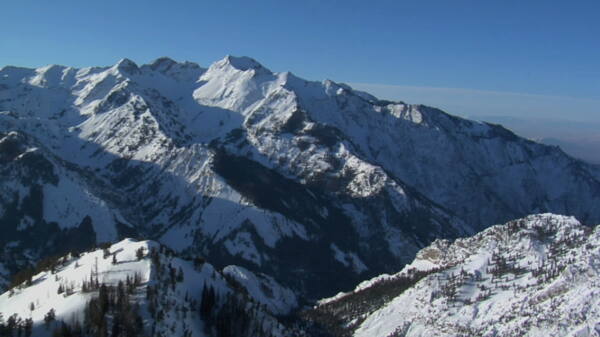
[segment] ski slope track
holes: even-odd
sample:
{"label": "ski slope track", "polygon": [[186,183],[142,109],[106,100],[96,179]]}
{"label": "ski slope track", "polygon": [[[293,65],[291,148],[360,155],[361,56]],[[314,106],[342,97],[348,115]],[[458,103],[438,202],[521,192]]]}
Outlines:
{"label": "ski slope track", "polygon": [[[558,148],[539,144],[519,137],[499,126],[458,118],[431,107],[379,100],[371,95],[331,81],[309,82],[292,74],[272,72],[251,58],[228,56],[205,68],[193,63],[162,58],[141,67],[126,58],[109,67],[76,68],[54,65],[33,69],[8,66],[0,69],[0,222],[3,234],[0,240],[0,286],[7,287],[9,275],[45,257],[129,237],[152,239],[187,257],[203,256],[218,268],[235,265],[279,283],[300,295],[300,302],[288,301],[281,309],[349,290],[361,280],[401,269],[417,252],[437,238],[454,238],[468,235],[494,224],[538,212],[568,214],[587,224],[600,223],[600,169],[566,155]],[[229,270],[233,278],[240,270]]]}

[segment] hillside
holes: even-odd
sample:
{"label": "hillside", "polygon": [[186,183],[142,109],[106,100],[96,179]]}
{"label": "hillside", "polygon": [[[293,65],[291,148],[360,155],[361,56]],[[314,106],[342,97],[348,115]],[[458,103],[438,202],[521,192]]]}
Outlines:
{"label": "hillside", "polygon": [[[4,319],[1,323],[10,326],[12,320],[13,332],[25,333],[28,329],[33,336],[66,336],[71,332],[76,335],[101,336],[107,331],[114,337],[116,331],[120,331],[126,336],[257,336],[289,336],[294,335],[273,317],[286,312],[289,305],[278,295],[290,291],[273,282],[261,282],[261,277],[235,266],[229,266],[226,273],[219,272],[211,265],[201,260],[189,261],[177,257],[174,252],[152,241],[136,241],[127,239],[118,243],[96,250],[79,254],[70,254],[45,264],[46,270],[31,276],[26,276],[24,282],[0,296],[0,313]],[[241,283],[242,278],[254,280],[254,288],[247,288]],[[286,300],[295,301],[293,294]],[[238,277],[229,277],[234,271]]]}
{"label": "hillside", "polygon": [[382,100],[333,81],[309,82],[290,73],[274,73],[251,58],[229,56],[207,67],[161,58],[144,66],[125,59],[110,67],[75,68],[55,65],[32,69],[9,66],[0,69],[0,191],[0,227],[5,234],[0,241],[0,270],[7,285],[9,276],[44,257],[84,246],[131,237],[153,239],[188,257],[204,256],[219,268],[234,264],[267,276],[298,293],[305,303],[349,289],[363,279],[398,270],[413,259],[417,251],[438,238],[454,238],[471,234],[491,225],[536,212],[551,212],[575,216],[583,223],[600,223],[600,170],[566,155],[560,149],[525,140],[499,126],[454,117],[431,107]]}
{"label": "hillside", "polygon": [[339,294],[332,298],[323,300],[312,310],[305,313],[307,319],[317,322],[337,336],[528,336],[600,336],[600,227],[590,228],[582,225],[574,218],[549,214],[533,215],[489,228],[474,236],[454,241],[438,240],[420,251],[413,262],[394,275],[383,275],[362,283],[352,292]]}

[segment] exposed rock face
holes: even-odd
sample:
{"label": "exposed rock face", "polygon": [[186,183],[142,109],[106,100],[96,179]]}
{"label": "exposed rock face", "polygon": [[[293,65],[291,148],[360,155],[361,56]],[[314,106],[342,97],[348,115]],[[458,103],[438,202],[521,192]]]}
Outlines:
{"label": "exposed rock face", "polygon": [[454,241],[438,240],[420,251],[414,261],[397,274],[383,275],[359,285],[355,291],[324,300],[306,316],[321,323],[336,335],[347,336],[598,336],[600,332],[600,227],[591,228],[581,225],[575,218],[542,213],[492,227],[472,237]]}
{"label": "exposed rock face", "polygon": [[[273,73],[254,60],[229,56],[205,69],[193,63],[179,63],[164,57],[142,67],[126,59],[111,67],[78,69],[54,65],[37,69],[7,67],[0,69],[0,158],[1,166],[0,226],[5,233],[0,252],[4,256],[24,255],[34,260],[50,252],[27,242],[29,236],[39,237],[43,231],[56,240],[66,232],[78,228],[77,237],[86,237],[80,242],[109,241],[129,235],[154,239],[190,256],[204,255],[219,267],[234,263],[269,276],[313,300],[351,287],[360,280],[397,269],[410,262],[418,250],[437,238],[463,236],[486,226],[535,212],[546,211],[573,215],[585,223],[600,222],[600,186],[598,169],[565,155],[559,149],[527,141],[498,126],[461,119],[429,107],[388,102],[330,81],[321,83],[305,81],[289,73]],[[4,275],[27,264],[27,259],[0,269]]]}

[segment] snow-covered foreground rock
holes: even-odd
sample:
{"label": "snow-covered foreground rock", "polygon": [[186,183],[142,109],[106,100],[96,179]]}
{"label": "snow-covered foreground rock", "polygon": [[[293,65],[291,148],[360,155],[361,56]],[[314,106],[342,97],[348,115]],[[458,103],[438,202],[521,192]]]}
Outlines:
{"label": "snow-covered foreground rock", "polygon": [[333,81],[311,82],[286,72],[274,73],[251,58],[229,56],[207,67],[162,58],[140,67],[126,58],[109,67],[75,68],[55,65],[34,69],[5,66],[0,71],[0,287],[6,287],[9,276],[44,257],[128,237],[150,238],[190,257],[203,256],[220,269],[233,264],[264,275],[298,293],[305,302],[350,289],[361,280],[398,270],[413,259],[417,251],[436,239],[469,235],[487,226],[534,213],[547,211],[575,216],[585,223],[600,223],[600,170],[550,147],[520,138],[502,127],[454,117],[430,107],[385,101]]}
{"label": "snow-covered foreground rock", "polygon": [[[281,313],[281,308],[287,309],[286,303],[280,304],[274,296],[266,303],[265,293],[253,293],[254,287],[242,292],[240,284],[201,260],[189,261],[176,257],[174,252],[152,241],[137,241],[126,239],[116,244],[75,256],[68,255],[46,264],[47,270],[26,278],[23,283],[0,296],[0,313],[4,319],[0,323],[16,322],[13,331],[16,336],[18,329],[23,333],[30,328],[34,336],[50,336],[56,330],[61,331],[62,322],[66,322],[72,330],[83,331],[83,335],[96,336],[107,330],[112,336],[115,330],[123,331],[131,329],[132,333],[126,336],[142,335],[149,336],[287,336],[292,335],[272,315]],[[269,287],[275,295],[289,291],[272,282],[265,285],[258,281],[260,277],[238,267],[230,266],[228,270],[237,274],[237,278],[253,279],[257,289]],[[292,293],[286,301],[296,301]]]}
{"label": "snow-covered foreground rock", "polygon": [[472,237],[454,241],[438,240],[419,252],[415,261],[395,275],[384,275],[363,283],[353,292],[323,300],[308,316],[326,326],[338,336],[401,336],[410,337],[423,336],[578,336],[600,336],[600,225],[592,229],[581,225],[575,218],[542,213],[492,227]]}

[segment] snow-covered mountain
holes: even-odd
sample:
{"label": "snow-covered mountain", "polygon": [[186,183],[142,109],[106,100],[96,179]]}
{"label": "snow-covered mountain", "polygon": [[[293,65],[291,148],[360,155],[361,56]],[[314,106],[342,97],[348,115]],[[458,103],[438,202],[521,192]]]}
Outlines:
{"label": "snow-covered mountain", "polygon": [[0,240],[0,274],[7,275],[42,257],[86,245],[130,236],[154,239],[187,256],[203,256],[220,268],[233,263],[293,289],[305,299],[317,299],[351,287],[365,278],[396,270],[412,260],[418,250],[437,238],[464,236],[484,227],[535,212],[551,211],[574,216],[586,223],[600,222],[600,170],[566,155],[558,149],[522,139],[499,126],[461,119],[425,106],[384,101],[332,81],[310,82],[288,73],[274,73],[250,58],[228,56],[207,68],[163,58],[142,67],[125,58],[112,67],[75,68],[53,65],[33,70],[9,66],[0,69],[0,226],[4,234]]}
{"label": "snow-covered mountain", "polygon": [[27,268],[33,261],[74,250],[82,250],[93,246],[98,242],[108,242],[116,239],[119,231],[124,232],[130,225],[120,214],[117,208],[107,203],[94,192],[100,189],[92,179],[84,179],[85,172],[44,150],[36,139],[23,133],[11,132],[0,136],[0,192],[0,215],[3,234],[0,238],[0,272],[0,287],[5,288],[7,281],[1,276]]}
{"label": "snow-covered mountain", "polygon": [[[102,331],[107,331],[113,336],[120,335],[117,331],[123,331],[128,336],[293,336],[294,332],[283,326],[274,316],[286,313],[286,301],[296,301],[293,294],[278,301],[280,293],[291,292],[273,281],[265,282],[260,279],[265,277],[236,266],[228,266],[222,274],[206,261],[188,261],[177,257],[173,252],[152,241],[136,241],[127,239],[113,245],[81,254],[65,256],[44,264],[43,271],[26,277],[23,283],[0,295],[0,325],[7,326],[13,321],[11,335],[28,331],[34,336],[56,336],[57,330],[60,336],[85,335],[103,335]],[[61,331],[78,331],[79,333],[65,334]]]}
{"label": "snow-covered mountain", "polygon": [[397,274],[380,276],[362,283],[351,293],[342,293],[332,298],[323,300],[307,314],[308,318],[320,322],[337,336],[511,336],[600,336],[600,225],[593,228],[581,225],[575,218],[550,214],[539,214],[494,226],[472,237],[454,241],[438,240],[420,251],[414,261]]}

